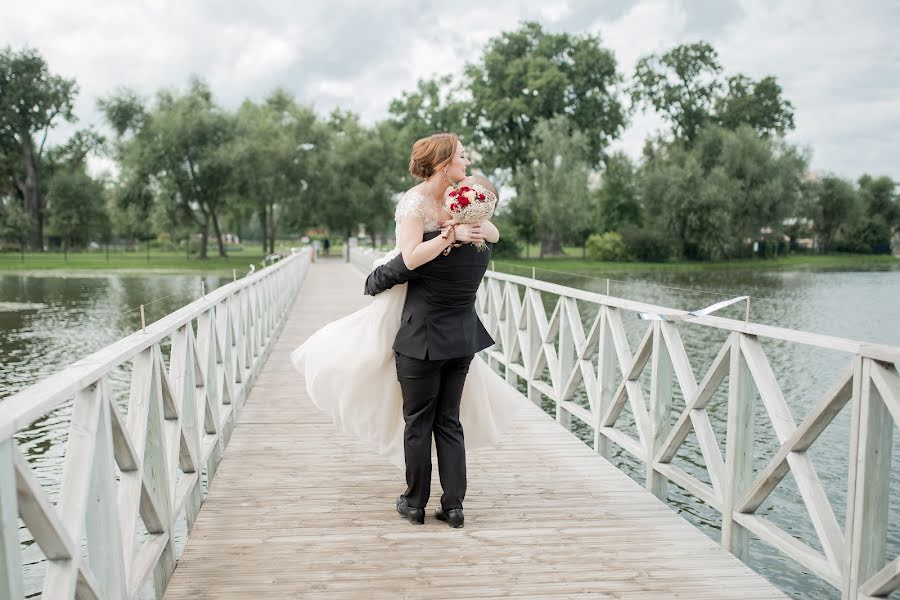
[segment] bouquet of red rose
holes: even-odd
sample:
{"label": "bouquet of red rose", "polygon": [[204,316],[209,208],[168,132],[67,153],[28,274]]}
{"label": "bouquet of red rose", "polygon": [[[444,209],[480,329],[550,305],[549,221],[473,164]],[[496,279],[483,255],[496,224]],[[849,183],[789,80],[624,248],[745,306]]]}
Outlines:
{"label": "bouquet of red rose", "polygon": [[[483,222],[490,218],[496,206],[497,198],[490,190],[478,184],[473,184],[452,189],[445,195],[444,207],[459,224],[471,224]],[[486,244],[482,241],[473,243],[480,252],[487,248]]]}

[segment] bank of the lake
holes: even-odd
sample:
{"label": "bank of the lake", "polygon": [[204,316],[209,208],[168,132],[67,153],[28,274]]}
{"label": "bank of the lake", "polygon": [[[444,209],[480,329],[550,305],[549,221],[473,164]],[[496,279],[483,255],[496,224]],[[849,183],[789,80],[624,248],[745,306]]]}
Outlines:
{"label": "bank of the lake", "polygon": [[[211,256],[203,260],[195,256],[187,257],[182,253],[152,251],[148,254],[144,252],[111,252],[108,258],[103,251],[65,254],[56,252],[19,254],[7,253],[0,254],[0,273],[15,274],[52,274],[56,276],[69,276],[102,272],[121,274],[200,274],[231,276],[235,273],[240,276],[248,272],[252,263],[258,270],[262,264],[263,256],[257,248],[232,251],[225,257]],[[279,253],[290,253],[290,247],[276,248]]]}
{"label": "bank of the lake", "polygon": [[648,262],[619,262],[586,260],[567,252],[567,256],[542,258],[498,258],[493,262],[497,270],[514,274],[530,274],[531,269],[603,277],[610,273],[680,272],[686,273],[731,270],[831,270],[856,271],[900,269],[900,257],[885,255],[838,254],[820,255],[799,254],[770,259],[746,259],[722,261],[672,261],[660,263]]}

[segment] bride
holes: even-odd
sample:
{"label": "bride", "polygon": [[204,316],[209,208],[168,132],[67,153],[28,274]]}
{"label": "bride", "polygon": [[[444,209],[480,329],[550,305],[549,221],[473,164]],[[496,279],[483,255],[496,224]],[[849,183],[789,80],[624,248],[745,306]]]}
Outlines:
{"label": "bride", "polygon": [[[305,379],[308,396],[319,409],[331,416],[339,429],[358,438],[402,469],[404,465],[402,394],[397,375],[393,346],[406,296],[407,284],[401,284],[375,296],[372,302],[358,311],[328,324],[313,334],[291,354],[291,361]],[[410,172],[423,181],[402,195],[396,209],[398,247],[374,263],[373,267],[387,262],[401,252],[400,247],[404,246],[404,262],[413,269],[439,256],[446,244],[439,236],[428,242],[421,241],[425,232],[444,231],[440,224],[451,222],[451,216],[443,210],[443,196],[449,185],[462,182],[470,163],[458,138],[452,134],[436,134],[415,143],[410,163]],[[459,419],[463,427],[466,451],[495,444],[511,420],[520,402],[520,395],[476,354],[471,364],[461,398]],[[497,241],[499,233],[494,225],[487,220],[479,225],[454,225],[456,242]],[[420,158],[423,143],[447,146],[451,152],[441,164],[427,166]]]}

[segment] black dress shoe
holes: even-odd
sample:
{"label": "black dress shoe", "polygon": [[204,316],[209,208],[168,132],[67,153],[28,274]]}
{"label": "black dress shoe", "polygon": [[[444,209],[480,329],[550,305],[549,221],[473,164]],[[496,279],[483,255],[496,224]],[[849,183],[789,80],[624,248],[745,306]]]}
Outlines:
{"label": "black dress shoe", "polygon": [[424,524],[425,512],[423,508],[417,508],[409,507],[407,503],[407,498],[402,495],[398,497],[396,504],[397,510],[399,514],[407,518],[412,524]]}
{"label": "black dress shoe", "polygon": [[446,511],[439,507],[435,512],[435,518],[442,521],[447,522],[450,527],[457,528],[462,528],[464,525],[464,518],[463,509],[459,508],[450,509]]}

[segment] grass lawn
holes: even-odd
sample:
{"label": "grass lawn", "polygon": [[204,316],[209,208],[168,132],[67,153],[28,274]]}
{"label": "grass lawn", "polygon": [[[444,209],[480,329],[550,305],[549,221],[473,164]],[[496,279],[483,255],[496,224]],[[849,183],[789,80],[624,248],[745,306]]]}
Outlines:
{"label": "grass lawn", "polygon": [[[104,251],[70,253],[66,256],[58,252],[36,253],[25,252],[24,258],[18,253],[0,253],[0,272],[97,271],[149,271],[171,273],[205,273],[230,276],[235,269],[239,277],[249,271],[251,262],[259,269],[263,259],[259,246],[240,249],[229,249],[227,258],[219,258],[215,253],[215,249],[211,248],[212,257],[202,260],[193,255],[189,260],[183,252],[175,252],[151,251],[149,257],[144,250],[135,252],[111,251],[108,258]],[[275,249],[286,254],[290,252],[289,247]]]}

